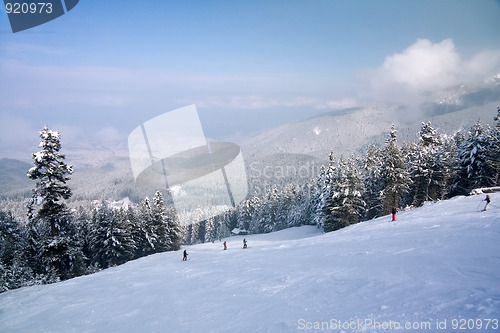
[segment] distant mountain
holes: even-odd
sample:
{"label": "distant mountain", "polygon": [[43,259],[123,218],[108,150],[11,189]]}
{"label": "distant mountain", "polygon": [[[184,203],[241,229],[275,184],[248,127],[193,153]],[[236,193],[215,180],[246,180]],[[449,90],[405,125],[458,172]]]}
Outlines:
{"label": "distant mountain", "polygon": [[398,105],[392,105],[381,103],[363,107],[334,111],[298,122],[288,124],[266,131],[242,144],[242,150],[246,163],[252,189],[253,192],[263,184],[285,184],[293,180],[300,182],[305,181],[317,175],[321,165],[327,163],[329,154],[332,149],[336,157],[360,153],[366,149],[369,143],[384,144],[392,124],[396,126],[399,142],[416,141],[422,122],[430,121],[441,134],[453,134],[462,129],[469,130],[473,124],[479,120],[484,124],[493,124],[493,118],[496,114],[496,109],[500,104],[500,77],[493,77],[490,83],[480,87],[470,87],[462,86],[435,94],[434,101],[413,109]]}
{"label": "distant mountain", "polygon": [[18,160],[6,158],[2,158],[0,161],[0,198],[15,196],[24,196],[30,194],[30,185],[32,181],[27,177],[27,173],[32,165]]}

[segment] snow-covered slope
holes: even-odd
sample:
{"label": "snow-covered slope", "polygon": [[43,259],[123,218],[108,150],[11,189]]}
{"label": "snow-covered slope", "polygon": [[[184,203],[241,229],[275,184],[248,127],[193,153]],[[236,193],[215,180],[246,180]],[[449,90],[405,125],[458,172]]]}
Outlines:
{"label": "snow-covered slope", "polygon": [[454,324],[476,325],[470,332],[497,332],[500,316],[500,193],[491,194],[492,204],[487,212],[478,212],[483,196],[458,197],[397,214],[397,222],[390,222],[387,216],[326,234],[313,227],[294,228],[271,234],[247,236],[249,248],[242,250],[242,236],[228,238],[228,251],[223,251],[221,242],[186,247],[190,260],[183,263],[181,251],[154,255],[94,274],[51,285],[29,287],[0,294],[0,332],[288,332],[315,331],[314,326],[335,332],[366,332],[391,331],[391,327],[409,325],[420,328],[414,332],[453,332]]}

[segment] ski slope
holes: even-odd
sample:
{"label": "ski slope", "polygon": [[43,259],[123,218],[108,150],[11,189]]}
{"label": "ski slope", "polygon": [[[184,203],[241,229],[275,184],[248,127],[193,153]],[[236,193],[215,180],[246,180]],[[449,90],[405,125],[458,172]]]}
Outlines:
{"label": "ski slope", "polygon": [[[420,332],[499,332],[500,313],[500,193],[494,193],[489,211],[477,212],[484,196],[458,197],[397,214],[397,222],[390,222],[388,216],[362,223],[324,235],[314,227],[307,226],[264,235],[247,235],[249,249],[242,250],[242,236],[227,238],[228,250],[223,252],[221,242],[186,247],[190,261],[182,262],[182,251],[153,255],[90,275],[51,285],[29,287],[0,294],[0,332],[288,332],[347,332],[374,332],[397,331]],[[472,329],[456,330],[459,326]]]}

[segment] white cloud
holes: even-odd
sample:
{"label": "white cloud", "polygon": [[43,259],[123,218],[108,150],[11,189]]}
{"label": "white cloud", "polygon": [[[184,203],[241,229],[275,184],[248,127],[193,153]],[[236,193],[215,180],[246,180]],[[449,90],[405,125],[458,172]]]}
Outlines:
{"label": "white cloud", "polygon": [[401,53],[392,55],[386,58],[380,71],[392,82],[400,84],[405,84],[417,90],[423,90],[433,88],[444,88],[456,83],[460,62],[460,58],[451,39],[447,39],[439,43],[434,44],[425,39],[420,39],[415,43]]}
{"label": "white cloud", "polygon": [[399,53],[387,56],[381,67],[365,72],[362,76],[369,86],[365,97],[386,101],[410,103],[420,101],[425,97],[441,90],[452,88],[464,84],[477,84],[500,72],[500,50],[484,51],[476,54],[469,59],[463,59],[451,39],[446,39],[438,43],[434,43],[426,39],[418,39],[415,43]]}

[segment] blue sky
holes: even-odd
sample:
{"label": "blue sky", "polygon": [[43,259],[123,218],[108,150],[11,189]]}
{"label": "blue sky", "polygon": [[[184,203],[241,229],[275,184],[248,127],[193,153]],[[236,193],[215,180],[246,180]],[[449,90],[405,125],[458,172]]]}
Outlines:
{"label": "blue sky", "polygon": [[500,72],[500,1],[423,0],[285,1],[101,1],[81,0],[74,9],[61,17],[36,28],[13,34],[4,9],[0,14],[0,156],[27,157],[36,149],[38,131],[44,125],[60,130],[67,147],[126,144],[126,136],[139,124],[164,112],[190,104],[196,104],[207,136],[218,140],[250,135],[266,128],[334,110],[389,99],[396,94],[406,97],[434,89],[444,89],[460,83],[481,79]]}

